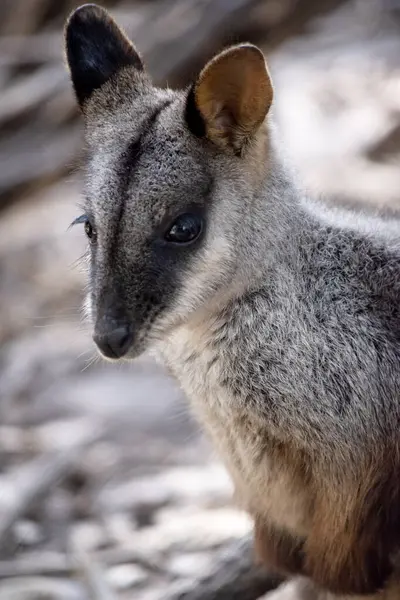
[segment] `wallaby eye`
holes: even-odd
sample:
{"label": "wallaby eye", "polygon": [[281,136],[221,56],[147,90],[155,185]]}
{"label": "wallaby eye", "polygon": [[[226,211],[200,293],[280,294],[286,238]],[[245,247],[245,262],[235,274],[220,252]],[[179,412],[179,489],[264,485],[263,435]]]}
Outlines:
{"label": "wallaby eye", "polygon": [[96,233],[96,232],[90,221],[89,217],[85,214],[84,214],[74,220],[71,224],[71,226],[73,226],[77,224],[82,224],[84,225],[84,229],[87,236],[92,242],[95,237]]}
{"label": "wallaby eye", "polygon": [[203,221],[201,217],[197,215],[188,213],[179,216],[173,223],[172,225],[165,235],[166,242],[185,244],[192,242],[198,238],[203,228]]}
{"label": "wallaby eye", "polygon": [[84,229],[86,234],[89,239],[92,239],[94,234],[94,231],[92,226],[89,220],[86,220],[84,225]]}

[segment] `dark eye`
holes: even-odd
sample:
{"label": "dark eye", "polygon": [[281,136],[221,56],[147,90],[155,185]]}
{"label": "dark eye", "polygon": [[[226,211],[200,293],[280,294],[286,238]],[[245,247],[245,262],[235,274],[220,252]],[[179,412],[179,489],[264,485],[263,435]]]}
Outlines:
{"label": "dark eye", "polygon": [[85,232],[88,238],[93,241],[94,236],[95,238],[96,232],[90,221],[89,217],[85,214],[84,214],[72,221],[71,226],[73,226],[79,224],[83,224]]}
{"label": "dark eye", "polygon": [[92,239],[94,234],[94,231],[92,226],[89,220],[86,220],[84,225],[84,229],[86,234],[89,239]]}
{"label": "dark eye", "polygon": [[180,216],[176,219],[165,235],[166,241],[175,243],[184,244],[191,242],[198,238],[203,228],[203,221],[201,217],[197,215],[188,213]]}

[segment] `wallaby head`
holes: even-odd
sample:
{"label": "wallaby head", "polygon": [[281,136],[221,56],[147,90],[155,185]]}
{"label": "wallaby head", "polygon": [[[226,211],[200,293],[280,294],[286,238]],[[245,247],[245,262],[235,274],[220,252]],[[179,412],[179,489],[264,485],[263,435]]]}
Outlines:
{"label": "wallaby head", "polygon": [[90,242],[90,286],[89,311],[94,324],[94,338],[102,354],[108,358],[135,357],[176,325],[186,321],[222,295],[230,294],[238,284],[238,269],[244,265],[237,259],[242,237],[251,234],[243,228],[254,193],[264,176],[267,148],[265,122],[272,100],[272,87],[263,55],[254,45],[246,44],[228,48],[208,63],[189,90],[177,92],[154,87],[135,48],[105,10],[95,5],[84,5],[71,15],[66,28],[66,52],[74,90],[84,117],[88,156],[85,214],[76,221],[83,223]]}

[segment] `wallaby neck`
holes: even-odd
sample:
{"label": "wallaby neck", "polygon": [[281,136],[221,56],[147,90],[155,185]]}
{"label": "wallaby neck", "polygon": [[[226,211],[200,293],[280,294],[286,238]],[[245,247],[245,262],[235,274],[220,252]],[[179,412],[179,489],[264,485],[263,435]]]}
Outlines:
{"label": "wallaby neck", "polygon": [[266,279],[271,270],[279,269],[280,265],[292,262],[293,257],[297,255],[299,246],[310,231],[318,226],[317,222],[304,207],[304,195],[297,183],[294,175],[278,151],[272,148],[265,170],[265,174],[262,184],[253,192],[248,201],[241,226],[241,234],[238,238],[237,259],[237,278],[246,283],[246,288],[255,288],[259,285],[265,285]]}

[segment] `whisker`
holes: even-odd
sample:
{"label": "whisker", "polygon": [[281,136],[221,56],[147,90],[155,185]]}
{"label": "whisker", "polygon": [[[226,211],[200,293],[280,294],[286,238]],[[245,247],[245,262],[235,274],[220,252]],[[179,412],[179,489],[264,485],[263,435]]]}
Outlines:
{"label": "whisker", "polygon": [[69,264],[68,268],[72,270],[73,269],[81,268],[83,269],[81,270],[86,272],[87,266],[86,261],[84,257],[80,257]]}
{"label": "whisker", "polygon": [[57,323],[47,323],[49,324],[41,325],[32,325],[32,328],[37,329],[45,329],[57,327],[60,325]]}
{"label": "whisker", "polygon": [[40,316],[33,317],[33,320],[43,320],[50,319],[69,318],[72,316],[78,316],[80,313],[80,309],[76,308],[78,309],[71,309],[71,312],[62,313],[56,314],[52,314]]}
{"label": "whisker", "polygon": [[85,371],[89,368],[94,364],[99,361],[99,357],[98,356],[94,356],[91,360],[89,360],[88,364],[84,367],[81,369],[81,373]]}
{"label": "whisker", "polygon": [[78,360],[84,356],[84,355],[92,352],[92,350],[91,349],[87,349],[82,352],[77,355],[76,360]]}

